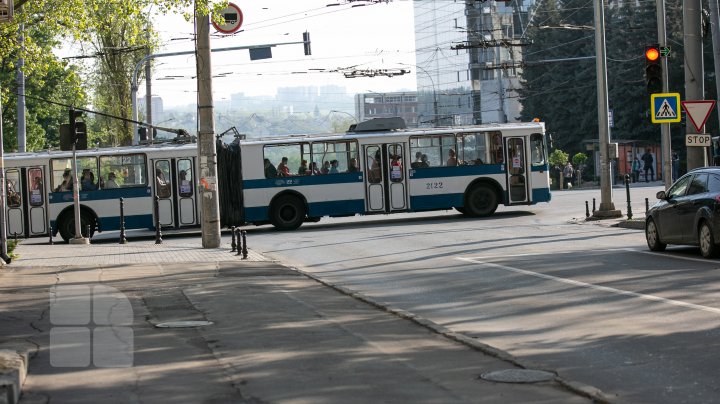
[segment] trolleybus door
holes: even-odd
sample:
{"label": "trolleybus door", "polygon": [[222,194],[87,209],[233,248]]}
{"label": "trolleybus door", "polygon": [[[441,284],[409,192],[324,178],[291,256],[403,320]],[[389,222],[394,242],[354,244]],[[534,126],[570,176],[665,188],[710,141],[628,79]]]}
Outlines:
{"label": "trolleybus door", "polygon": [[407,180],[405,168],[404,144],[396,143],[390,144],[365,145],[363,150],[365,154],[366,201],[366,211],[371,212],[389,212],[407,209]]}
{"label": "trolleybus door", "polygon": [[47,227],[46,190],[45,186],[46,182],[43,167],[30,167],[26,169],[26,174],[25,199],[27,208],[28,226],[28,232],[30,237],[43,235],[47,234]]}
{"label": "trolleybus door", "polygon": [[178,216],[177,219],[178,226],[189,226],[198,224],[196,205],[196,192],[194,184],[195,173],[194,172],[194,160],[190,157],[180,158],[175,160],[176,167],[175,174],[175,179],[174,183],[176,187],[173,191],[173,194],[176,195]]}
{"label": "trolleybus door", "polygon": [[22,181],[23,176],[19,168],[6,169],[5,175],[6,183],[6,228],[8,237],[13,237],[16,235],[20,237],[25,237],[25,216],[23,206],[24,195]]}
{"label": "trolleybus door", "polygon": [[6,183],[7,208],[6,212],[7,236],[12,238],[16,235],[20,237],[28,237],[39,236],[47,234],[47,219],[45,177],[43,168],[39,166],[24,168],[6,170]]}
{"label": "trolleybus door", "polygon": [[507,186],[508,204],[525,203],[529,201],[528,194],[528,186],[527,159],[525,147],[525,139],[521,137],[507,137],[505,142],[507,169]]}
{"label": "trolleybus door", "polygon": [[161,226],[166,227],[168,226],[173,227],[177,224],[174,219],[175,213],[172,187],[174,177],[172,171],[172,165],[170,159],[160,159],[158,160],[153,160],[154,174],[154,197],[159,197],[158,210],[158,218]]}

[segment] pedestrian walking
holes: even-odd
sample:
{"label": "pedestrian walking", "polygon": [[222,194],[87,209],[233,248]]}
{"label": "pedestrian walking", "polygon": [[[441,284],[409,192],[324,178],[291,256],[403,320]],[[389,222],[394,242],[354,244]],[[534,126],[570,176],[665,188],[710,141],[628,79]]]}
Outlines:
{"label": "pedestrian walking", "polygon": [[640,169],[641,171],[642,164],[637,155],[636,155],[632,163],[631,172],[632,170],[632,182],[635,183],[639,181]]}
{"label": "pedestrian walking", "polygon": [[649,182],[648,179],[648,172],[650,175],[650,181],[654,181],[654,158],[651,153],[651,149],[647,148],[645,152],[641,158],[644,164],[645,182]]}
{"label": "pedestrian walking", "polygon": [[572,188],[573,182],[573,178],[574,170],[572,165],[569,161],[564,168],[563,171],[564,178],[565,180],[565,184],[568,189]]}

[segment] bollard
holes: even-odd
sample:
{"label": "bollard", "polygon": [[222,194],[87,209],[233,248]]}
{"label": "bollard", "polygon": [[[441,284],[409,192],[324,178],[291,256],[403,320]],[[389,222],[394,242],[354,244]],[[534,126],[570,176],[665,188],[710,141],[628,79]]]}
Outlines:
{"label": "bollard", "polygon": [[645,208],[646,215],[649,210],[649,199],[647,198],[645,198],[645,207],[646,209]]}
{"label": "bollard", "polygon": [[595,212],[596,210],[596,200],[597,199],[593,198],[593,203],[592,212]]}
{"label": "bollard", "polygon": [[49,222],[49,245],[54,245],[53,238],[53,231],[52,226]]}
{"label": "bollard", "polygon": [[236,250],[236,244],[235,231],[235,226],[232,226],[231,229],[231,252],[235,252]]}
{"label": "bollard", "polygon": [[235,255],[242,255],[242,240],[240,236],[241,232],[240,233],[240,229],[235,229],[236,233],[237,231],[238,249],[238,253]]}
{"label": "bollard", "polygon": [[586,213],[586,217],[587,219],[590,215],[589,209],[589,205],[588,201],[585,201]]}
{"label": "bollard", "polygon": [[242,233],[242,259],[247,259],[248,254],[247,245],[246,235],[246,231],[243,230]]}
{"label": "bollard", "polygon": [[124,198],[119,198],[120,206],[120,229],[119,244],[127,244],[127,241],[125,233],[125,227],[124,206]]}
{"label": "bollard", "polygon": [[627,214],[628,220],[631,220],[633,216],[632,211],[630,193],[630,175],[626,173],[625,178],[626,193],[627,201]]}
{"label": "bollard", "polygon": [[88,223],[88,225],[86,225],[86,236],[87,236],[86,238],[90,239],[91,233],[91,227]]}
{"label": "bollard", "polygon": [[159,196],[155,196],[155,207],[156,221],[155,225],[156,227],[155,244],[162,244],[162,236],[160,220],[159,213],[159,200],[160,200]]}

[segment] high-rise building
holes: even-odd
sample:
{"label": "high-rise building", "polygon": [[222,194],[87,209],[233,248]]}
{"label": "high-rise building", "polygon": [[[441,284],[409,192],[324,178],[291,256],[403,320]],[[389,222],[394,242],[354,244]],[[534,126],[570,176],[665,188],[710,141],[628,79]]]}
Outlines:
{"label": "high-rise building", "polygon": [[[422,126],[443,126],[515,121],[521,110],[515,89],[519,88],[518,67],[521,57],[522,36],[527,22],[527,7],[531,1],[516,0],[508,1],[470,1],[424,0],[414,2],[416,48],[416,71],[418,86],[418,120]],[[430,125],[422,125],[423,121]]]}

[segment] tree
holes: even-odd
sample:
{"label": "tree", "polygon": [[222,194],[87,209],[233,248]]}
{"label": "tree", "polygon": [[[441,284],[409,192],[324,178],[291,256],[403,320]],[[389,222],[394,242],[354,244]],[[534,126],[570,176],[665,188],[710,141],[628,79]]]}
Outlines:
{"label": "tree", "polygon": [[[537,3],[527,34],[533,45],[523,48],[523,57],[526,64],[521,77],[523,86],[518,92],[523,109],[520,118],[527,121],[539,116],[545,122],[549,132],[554,134],[555,146],[573,153],[582,151],[583,141],[597,139],[598,120],[595,65],[594,58],[554,63],[542,63],[547,60],[594,56],[593,8],[585,0],[545,0]],[[612,140],[660,141],[660,127],[650,122],[650,98],[646,89],[643,54],[645,45],[657,42],[656,3],[652,2],[617,1],[605,3],[607,68],[610,108],[613,112],[614,124],[611,133]],[[682,2],[678,0],[666,0],[668,42],[673,45],[668,61],[669,88],[671,92],[683,92],[684,77],[682,39]],[[711,52],[705,52],[707,99],[711,99],[715,93],[713,73]],[[671,125],[673,144],[682,144],[684,128],[680,125]],[[717,120],[710,119],[708,129],[717,128]],[[709,38],[705,38],[707,50],[711,49]]]}
{"label": "tree", "polygon": [[[126,88],[129,94],[130,81],[108,76],[108,72],[127,72],[129,62],[134,64],[130,58],[122,57],[123,50],[111,48],[118,38],[125,39],[131,43],[140,36],[137,31],[142,23],[143,12],[151,7],[161,14],[186,11],[196,3],[199,14],[216,13],[225,6],[226,2],[211,4],[208,0],[103,0],[16,0],[15,5],[15,16],[10,23],[0,24],[0,95],[4,106],[2,115],[4,131],[14,130],[16,119],[14,107],[16,98],[11,98],[14,88],[15,63],[20,56],[24,57],[27,82],[26,94],[32,95],[35,90],[38,97],[68,105],[87,107],[86,91],[95,95],[93,108],[102,112],[106,109],[117,108],[115,112],[122,116],[130,107],[130,99],[119,91],[108,91],[108,88]],[[67,107],[58,106],[39,99],[32,102],[28,99],[28,146],[35,148],[53,146],[56,140],[58,123],[67,121]],[[94,49],[106,59],[99,65],[100,70],[94,81],[81,86],[78,71],[56,57],[50,49],[60,41],[74,39],[85,44],[95,43],[100,46]],[[94,117],[86,116],[92,127],[102,133],[101,138],[110,140],[106,143],[122,143],[129,135],[129,130],[119,132]],[[18,41],[18,29],[20,24],[25,24],[26,39],[23,49]],[[4,137],[10,150],[16,144],[11,135]]]}

